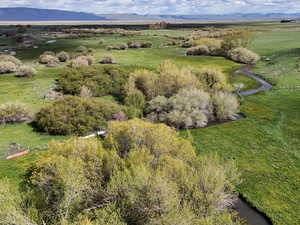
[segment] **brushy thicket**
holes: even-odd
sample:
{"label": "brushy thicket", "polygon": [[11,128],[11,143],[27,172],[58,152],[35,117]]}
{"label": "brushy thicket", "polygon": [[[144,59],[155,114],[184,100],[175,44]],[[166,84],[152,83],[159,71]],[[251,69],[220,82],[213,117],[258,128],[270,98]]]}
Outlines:
{"label": "brushy thicket", "polygon": [[40,130],[47,133],[55,135],[86,135],[96,131],[99,131],[105,129],[108,121],[113,119],[114,114],[118,113],[122,111],[122,107],[116,103],[102,99],[84,98],[73,96],[69,96],[56,100],[54,103],[43,108],[37,113],[36,118],[34,122],[35,126]]}
{"label": "brushy thicket", "polygon": [[95,58],[93,56],[87,55],[81,55],[79,56],[74,59],[70,61],[69,62],[68,66],[72,68],[78,69],[77,68],[90,66],[95,63]]}
{"label": "brushy thicket", "polygon": [[236,48],[228,52],[228,57],[234,61],[247,64],[256,64],[260,59],[260,57],[255,53],[245,48]]}
{"label": "brushy thicket", "polygon": [[42,64],[46,64],[48,68],[49,67],[55,67],[59,64],[59,60],[55,55],[53,56],[52,54],[48,54],[51,52],[48,52],[44,53],[40,56],[39,61]]}
{"label": "brushy thicket", "polygon": [[100,62],[102,64],[111,64],[115,63],[115,61],[114,57],[110,55],[105,55],[107,56],[104,56]]}
{"label": "brushy thicket", "polygon": [[97,97],[111,94],[119,96],[124,94],[125,86],[127,82],[128,78],[128,72],[124,69],[118,67],[110,66],[104,66],[100,68],[93,68],[89,67],[76,69],[66,69],[61,73],[60,77],[57,82],[58,90],[62,91],[64,94],[79,95],[81,90],[82,86],[85,86],[91,90],[93,96]]}
{"label": "brushy thicket", "polygon": [[16,72],[17,68],[15,64],[11,62],[10,62],[2,61],[4,62],[0,62],[0,74],[4,74],[9,73]]}
{"label": "brushy thicket", "polygon": [[215,114],[218,120],[222,120],[235,119],[238,117],[237,113],[239,109],[239,104],[236,97],[232,94],[227,92],[218,92],[214,94],[213,98],[213,102]]}
{"label": "brushy thicket", "polygon": [[180,89],[185,88],[193,87],[197,88],[201,86],[200,82],[195,75],[192,68],[186,67],[181,68],[176,65],[170,61],[164,61],[160,66],[157,72],[153,72],[148,70],[142,69],[137,70],[131,74],[128,87],[128,93],[133,92],[131,91],[140,90],[146,97],[148,101],[160,95],[163,96],[170,97],[178,92]]}
{"label": "brushy thicket", "polygon": [[17,69],[16,74],[16,76],[21,77],[32,77],[37,73],[36,69],[31,66],[26,65],[22,65],[24,66],[21,66]]}
{"label": "brushy thicket", "polygon": [[58,58],[60,62],[67,62],[70,58],[70,56],[67,52],[63,51],[61,53],[60,51],[57,55],[57,59]]}
{"label": "brushy thicket", "polygon": [[[183,41],[182,46],[190,47],[186,52],[187,55],[193,55],[222,56],[227,57],[232,60],[238,62],[248,64],[255,64],[260,58],[257,54],[247,49],[250,45],[254,38],[254,33],[246,30],[238,30],[225,29],[222,31],[210,30],[204,32],[199,30],[199,33],[195,33]],[[201,35],[201,32],[202,32],[206,35]],[[211,32],[211,35],[208,34]]]}
{"label": "brushy thicket", "polygon": [[182,89],[179,93],[170,98],[167,98],[163,96],[159,96],[150,101],[147,110],[147,118],[154,122],[162,122],[179,129],[199,128],[207,126],[208,122],[218,120],[222,121],[227,120],[235,120],[238,116],[239,108],[239,104],[235,96],[229,93],[220,91],[214,93],[212,98],[206,91],[196,89]]}
{"label": "brushy thicket", "polygon": [[20,103],[8,103],[4,104],[0,104],[0,125],[4,125],[10,123],[17,123],[24,122],[28,121],[32,119],[32,116],[25,105]]}
{"label": "brushy thicket", "polygon": [[[205,127],[211,121],[219,120],[221,121],[238,118],[239,104],[236,96],[229,94],[234,88],[228,83],[226,75],[221,70],[212,68],[195,69],[191,67],[179,67],[170,61],[167,61],[160,65],[159,70],[155,72],[143,69],[138,69],[130,76],[127,88],[125,103],[134,108],[140,113],[144,112],[147,118],[154,122],[163,122],[171,126],[181,129]],[[214,105],[213,99],[221,97]],[[148,107],[146,107],[145,100],[148,100]],[[223,107],[219,104],[223,101]]]}
{"label": "brushy thicket", "polygon": [[[114,122],[109,125],[109,134],[102,143],[95,139],[84,140],[80,139],[72,139],[62,143],[50,143],[50,150],[39,159],[34,167],[29,170],[22,191],[23,199],[19,198],[17,193],[10,189],[6,181],[1,181],[0,190],[0,214],[4,224],[29,224],[25,222],[29,220],[31,225],[46,223],[50,225],[97,225],[101,224],[128,225],[172,225],[176,224],[193,225],[214,225],[218,224],[235,225],[240,225],[241,223],[236,215],[229,211],[235,201],[234,186],[240,182],[240,177],[232,159],[222,163],[216,155],[212,155],[197,157],[194,149],[188,141],[179,137],[176,131],[162,124],[158,125],[143,122],[139,120],[132,120],[124,123]],[[10,213],[14,213],[13,218]]]}
{"label": "brushy thicket", "polygon": [[0,74],[2,74],[16,72],[16,71],[21,64],[22,64],[21,61],[13,56],[0,54]]}

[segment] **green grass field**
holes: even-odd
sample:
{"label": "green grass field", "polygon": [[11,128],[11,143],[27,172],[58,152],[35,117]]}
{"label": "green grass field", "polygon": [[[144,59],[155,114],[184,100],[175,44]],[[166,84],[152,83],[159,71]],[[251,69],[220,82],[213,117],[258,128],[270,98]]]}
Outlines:
{"label": "green grass field", "polygon": [[[232,122],[191,131],[194,138],[194,142],[199,154],[205,154],[209,152],[216,152],[226,159],[231,158],[235,159],[243,178],[243,183],[236,189],[256,207],[270,217],[275,225],[295,225],[300,224],[300,116],[300,89],[280,89],[283,87],[300,85],[300,32],[293,26],[282,27],[278,25],[273,27],[269,24],[257,24],[256,29],[260,30],[251,48],[264,58],[255,68],[256,73],[275,84],[274,88],[270,91],[246,97],[242,100],[242,111],[248,118]],[[83,45],[95,49],[95,56],[98,61],[105,55],[113,55],[119,65],[137,65],[153,69],[166,59],[174,60],[178,65],[188,65],[200,68],[206,66],[218,67],[227,73],[231,83],[244,83],[246,90],[260,86],[257,82],[241,74],[231,75],[231,72],[242,66],[222,57],[199,56],[183,57],[184,49],[177,47],[168,47],[164,46],[170,39],[161,36],[167,34],[173,36],[187,34],[192,31],[184,30],[164,31],[145,31],[146,36],[125,37],[117,35],[103,35],[87,39],[62,39],[51,45],[43,45],[38,49],[18,51],[18,55],[24,61],[30,63],[37,61],[38,56],[46,50],[59,51],[73,51],[76,47]],[[7,75],[0,75],[0,103],[20,101],[28,104],[34,113],[49,102],[42,98],[44,92],[53,85],[62,68],[52,69],[40,68],[37,75],[33,78],[27,79],[15,78],[13,74]],[[5,156],[9,151],[6,147],[11,143],[16,143],[33,148],[46,145],[51,140],[62,140],[68,137],[60,137],[50,136],[38,133],[28,124],[14,124],[0,127],[0,157]],[[10,160],[0,160],[0,177],[8,176],[16,185],[20,181],[25,170],[30,167],[39,153],[33,153],[21,158]],[[155,45],[150,49],[131,49],[124,51],[107,51],[104,46],[125,43],[129,41],[151,41]],[[103,38],[106,42],[102,46],[98,42]]]}
{"label": "green grass field", "polygon": [[[246,97],[242,105],[242,112],[247,115],[246,119],[212,127],[191,131],[194,138],[195,144],[200,154],[215,151],[225,158],[235,158],[244,180],[237,190],[249,200],[252,204],[263,212],[277,225],[293,225],[300,224],[300,152],[300,89],[279,89],[279,87],[299,85],[300,72],[297,66],[300,55],[300,33],[293,31],[275,31],[259,34],[252,47],[259,55],[270,57],[273,62],[260,62],[254,71],[275,84],[273,90]],[[279,71],[275,76],[271,71]]]}

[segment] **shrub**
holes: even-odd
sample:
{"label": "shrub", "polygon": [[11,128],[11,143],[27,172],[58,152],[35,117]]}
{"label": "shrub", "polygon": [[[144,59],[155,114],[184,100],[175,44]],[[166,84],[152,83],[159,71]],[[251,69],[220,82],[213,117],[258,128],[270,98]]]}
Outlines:
{"label": "shrub", "polygon": [[124,90],[128,79],[128,72],[125,70],[117,67],[109,66],[105,66],[96,69],[90,67],[86,68],[72,69],[65,69],[61,74],[59,79],[57,83],[58,87],[57,88],[65,94],[79,95],[81,90],[82,86],[89,88],[93,95],[98,97],[110,94],[120,96],[124,94]]}
{"label": "shrub", "polygon": [[80,56],[83,57],[88,61],[88,65],[90,66],[95,63],[95,58],[93,56],[89,55],[85,56]]}
{"label": "shrub", "polygon": [[65,62],[69,60],[70,58],[69,54],[66,52],[63,51],[57,54],[57,58],[58,58],[60,62]]}
{"label": "shrub", "polygon": [[239,108],[239,104],[237,98],[233,94],[225,92],[218,92],[213,96],[213,100],[215,111],[215,112],[217,119],[222,120],[226,120],[231,119],[229,120],[236,119],[238,116]]}
{"label": "shrub", "polygon": [[192,47],[187,50],[186,54],[189,55],[197,56],[198,55],[210,55],[210,53],[209,48],[205,45],[200,45],[196,47]]}
{"label": "shrub", "polygon": [[10,73],[12,72],[16,72],[17,68],[15,64],[11,62],[7,61],[1,61],[0,64],[0,74]]}
{"label": "shrub", "polygon": [[128,49],[128,45],[126,44],[121,44],[118,49],[121,50],[127,50]]}
{"label": "shrub", "polygon": [[141,48],[141,44],[137,42],[134,43],[131,42],[127,43],[127,44],[129,48],[133,48],[138,49],[136,48]]}
{"label": "shrub", "polygon": [[89,66],[89,62],[86,57],[82,56],[78,57],[70,61],[68,66],[72,68],[77,69],[82,67],[86,67]]}
{"label": "shrub", "polygon": [[245,48],[237,48],[228,52],[228,57],[234,61],[247,64],[254,64],[261,59],[260,58],[256,53],[255,53]]}
{"label": "shrub", "polygon": [[207,126],[208,120],[213,118],[213,113],[212,106],[209,94],[201,90],[195,89],[183,89],[176,95],[168,99],[164,97],[160,96],[157,97],[151,101],[150,101],[148,109],[148,118],[155,122],[164,122],[171,126],[181,129],[184,128],[197,128]]}
{"label": "shrub", "polygon": [[40,56],[39,61],[41,64],[56,65],[60,62],[59,61],[57,57],[50,55],[44,55],[44,54]]}
{"label": "shrub", "polygon": [[9,62],[13,63],[16,67],[20,66],[22,63],[20,60],[13,56],[0,54],[0,62]]}
{"label": "shrub", "polygon": [[1,104],[0,107],[0,125],[4,125],[10,123],[16,123],[25,122],[32,119],[32,117],[27,108],[24,104],[18,103],[7,103],[5,104]]}
{"label": "shrub", "polygon": [[212,68],[206,67],[208,68],[203,68],[202,70],[196,71],[195,72],[196,75],[200,81],[204,86],[204,87],[207,91],[224,90],[231,90],[232,88],[228,82],[227,83],[227,78],[225,74],[220,70],[218,69]]}
{"label": "shrub", "polygon": [[107,56],[104,56],[100,62],[100,63],[105,64],[113,64],[114,62],[114,57],[109,55],[105,55]]}
{"label": "shrub", "polygon": [[145,102],[146,103],[144,94],[141,91],[137,90],[130,93],[129,94],[126,98],[125,100],[125,104],[132,107],[139,109],[140,109],[142,112],[145,106]]}
{"label": "shrub", "polygon": [[89,98],[83,98],[72,96],[68,96],[61,99],[56,100],[54,103],[43,108],[41,110],[36,116],[35,123],[36,127],[42,131],[55,135],[85,135],[97,131],[105,129],[108,121],[113,119],[113,115],[121,111],[121,107],[115,103],[109,101]]}
{"label": "shrub", "polygon": [[148,101],[159,95],[163,96],[170,97],[178,92],[181,88],[187,88],[200,87],[200,83],[199,81],[193,72],[193,69],[189,67],[184,67],[180,68],[170,61],[166,61],[161,64],[157,73],[152,72],[147,70],[140,69],[135,71],[131,76],[129,83],[129,92],[136,89],[140,90],[146,97]]}
{"label": "shrub", "polygon": [[151,48],[152,47],[152,43],[148,41],[149,42],[144,42],[140,44],[141,48]]}
{"label": "shrub", "polygon": [[37,72],[34,67],[23,65],[25,66],[21,66],[17,69],[16,76],[21,77],[33,77]]}
{"label": "shrub", "polygon": [[88,51],[87,47],[83,46],[80,46],[76,48],[76,52],[82,53],[86,53]]}

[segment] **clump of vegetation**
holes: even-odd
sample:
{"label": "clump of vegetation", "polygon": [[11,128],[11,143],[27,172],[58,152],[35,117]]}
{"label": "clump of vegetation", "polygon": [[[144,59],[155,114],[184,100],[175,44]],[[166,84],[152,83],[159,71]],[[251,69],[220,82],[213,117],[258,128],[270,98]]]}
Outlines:
{"label": "clump of vegetation", "polygon": [[24,66],[21,66],[17,69],[16,74],[16,76],[21,77],[32,77],[37,73],[36,69],[31,66],[26,65],[22,65]]}
{"label": "clump of vegetation", "polygon": [[40,112],[36,114],[35,124],[37,128],[44,132],[55,135],[86,135],[93,132],[105,129],[108,121],[113,119],[113,115],[123,110],[119,105],[111,101],[88,98],[84,98],[73,96],[68,96],[57,100],[52,104],[42,108]]}
{"label": "clump of vegetation", "polygon": [[91,66],[93,63],[94,65],[95,60],[93,56],[89,56],[90,55],[86,56],[79,56],[69,62],[69,67],[77,69],[77,68]]}
{"label": "clump of vegetation", "polygon": [[129,49],[130,48],[136,48],[134,49],[139,48],[151,48],[152,46],[152,42],[148,41],[146,42],[141,42],[143,43],[135,42],[128,42],[127,44]]}
{"label": "clump of vegetation", "polygon": [[232,94],[227,92],[220,92],[222,91],[215,93],[213,97],[213,101],[215,112],[215,114],[218,120],[233,120],[238,118],[239,104],[236,97]]}
{"label": "clump of vegetation", "polygon": [[228,52],[228,57],[234,61],[247,64],[254,64],[261,59],[260,58],[256,53],[255,53],[250,50],[249,50],[245,48],[237,48]]}
{"label": "clump of vegetation", "polygon": [[110,94],[120,96],[124,94],[125,86],[127,82],[128,78],[128,72],[124,69],[118,67],[108,66],[104,66],[96,69],[90,67],[86,68],[72,69],[65,69],[61,74],[59,79],[57,83],[58,89],[65,94],[79,95],[81,90],[82,86],[89,88],[93,95],[98,97]]}
{"label": "clump of vegetation", "polygon": [[126,44],[122,44],[117,48],[120,50],[127,50],[128,49],[128,45]]}
{"label": "clump of vegetation", "polygon": [[213,113],[211,101],[209,94],[201,90],[197,89],[182,89],[179,93],[172,97],[168,99],[165,97],[159,96],[150,101],[148,109],[148,118],[155,122],[163,122],[171,126],[181,129],[195,128],[204,127],[207,125],[209,119],[213,118]]}
{"label": "clump of vegetation", "polygon": [[18,67],[21,66],[22,62],[20,60],[13,56],[8,55],[0,54],[0,62],[10,62],[14,64],[16,66],[14,67]]}
{"label": "clump of vegetation", "polygon": [[0,74],[2,74],[16,72],[17,68],[15,64],[11,62],[7,61],[1,61],[0,64]]}
{"label": "clump of vegetation", "polygon": [[57,54],[57,58],[58,58],[60,62],[67,62],[70,58],[69,54],[67,52],[63,51]]}
{"label": "clump of vegetation", "polygon": [[39,59],[39,62],[42,64],[47,64],[48,67],[54,67],[58,65],[59,63],[59,59],[57,57],[50,54],[42,54]]}
{"label": "clump of vegetation", "polygon": [[10,123],[19,123],[28,121],[32,119],[32,117],[27,108],[24,104],[18,103],[7,103],[5,104],[1,104],[0,107],[0,125],[4,125]]}
{"label": "clump of vegetation", "polygon": [[142,69],[136,70],[131,76],[129,83],[128,91],[129,93],[137,89],[139,90],[146,96],[147,100],[151,100],[157,96],[163,96],[170,97],[177,93],[180,89],[185,88],[196,88],[201,86],[200,82],[196,76],[193,72],[192,68],[186,67],[181,68],[177,66],[171,61],[166,61],[161,64],[157,73],[148,70]]}
{"label": "clump of vegetation", "polygon": [[114,57],[110,55],[105,55],[107,56],[104,56],[100,62],[102,64],[113,64],[115,60],[114,61]]}
{"label": "clump of vegetation", "polygon": [[128,42],[127,44],[129,48],[138,49],[136,48],[141,48],[141,43],[135,42]]}
{"label": "clump of vegetation", "polygon": [[232,90],[232,88],[227,79],[226,75],[219,69],[207,67],[203,68],[203,69],[195,71],[195,73],[198,79],[199,79],[201,83],[203,88],[207,91],[212,92],[210,91],[223,90]]}
{"label": "clump of vegetation", "polygon": [[[29,214],[29,209],[19,207],[22,202],[16,201],[10,196],[17,196],[5,182],[1,181],[0,195],[3,200],[2,218],[9,224],[13,222],[9,212],[14,211],[14,215],[23,215],[16,218],[25,218],[33,224],[38,224],[34,221],[46,221],[50,224],[115,224],[124,225],[185,224],[189,225],[202,224],[210,225],[217,224],[240,225],[239,219],[228,210],[235,202],[234,185],[240,183],[240,178],[233,161],[229,160],[224,163],[215,155],[197,157],[194,149],[188,141],[178,136],[176,131],[164,125],[157,125],[137,120],[132,120],[127,122],[111,122],[108,128],[109,135],[104,139],[103,143],[95,139],[72,139],[62,143],[51,143],[49,147],[50,151],[39,159],[34,167],[28,171],[25,186],[30,194],[25,195],[24,202],[32,202],[33,209],[36,214]],[[24,203],[24,207],[29,205]]]}

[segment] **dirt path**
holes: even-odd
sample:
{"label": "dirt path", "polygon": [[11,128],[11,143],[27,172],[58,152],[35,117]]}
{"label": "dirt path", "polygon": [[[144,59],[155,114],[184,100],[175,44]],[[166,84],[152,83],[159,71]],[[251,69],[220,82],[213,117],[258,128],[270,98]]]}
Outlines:
{"label": "dirt path", "polygon": [[257,81],[262,84],[262,86],[258,88],[242,92],[241,92],[238,94],[244,96],[254,94],[258,92],[270,90],[273,86],[271,84],[259,77],[250,72],[250,70],[247,66],[245,67],[240,69],[235,72],[237,73],[241,73],[251,78],[256,80]]}

